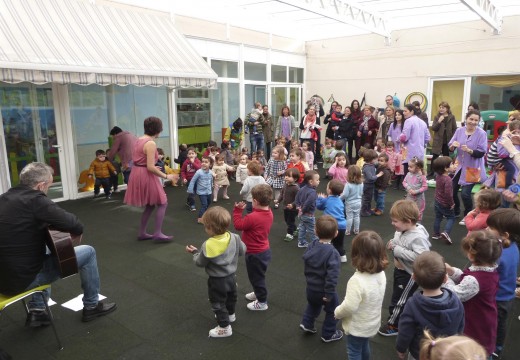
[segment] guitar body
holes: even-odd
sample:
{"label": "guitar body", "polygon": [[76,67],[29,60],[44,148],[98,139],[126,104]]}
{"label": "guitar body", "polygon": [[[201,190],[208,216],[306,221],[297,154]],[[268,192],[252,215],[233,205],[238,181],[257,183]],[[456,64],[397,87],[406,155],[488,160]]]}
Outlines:
{"label": "guitar body", "polygon": [[78,273],[78,267],[71,235],[69,233],[61,232],[56,230],[48,229],[47,234],[47,245],[52,254],[56,256],[61,278],[64,278]]}

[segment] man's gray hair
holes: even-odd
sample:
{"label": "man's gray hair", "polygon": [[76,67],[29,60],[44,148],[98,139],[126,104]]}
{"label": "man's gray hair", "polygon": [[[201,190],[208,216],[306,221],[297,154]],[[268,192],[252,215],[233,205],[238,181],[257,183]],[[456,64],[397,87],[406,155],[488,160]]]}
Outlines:
{"label": "man's gray hair", "polygon": [[43,163],[38,162],[34,162],[25,166],[22,170],[20,174],[20,184],[33,188],[39,183],[43,182],[47,182],[54,173],[53,169],[49,166]]}

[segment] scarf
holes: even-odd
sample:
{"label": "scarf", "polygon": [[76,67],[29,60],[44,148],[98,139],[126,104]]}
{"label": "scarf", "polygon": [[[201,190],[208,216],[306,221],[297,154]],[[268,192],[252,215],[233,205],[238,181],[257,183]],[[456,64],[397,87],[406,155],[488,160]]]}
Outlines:
{"label": "scarf", "polygon": [[291,138],[291,123],[290,125],[291,119],[288,117],[283,117],[282,120],[282,136],[287,139],[290,138]]}
{"label": "scarf", "polygon": [[316,120],[316,114],[315,114],[312,116],[311,117],[308,113],[305,118],[304,128],[307,124],[311,125],[310,124],[315,122]]}

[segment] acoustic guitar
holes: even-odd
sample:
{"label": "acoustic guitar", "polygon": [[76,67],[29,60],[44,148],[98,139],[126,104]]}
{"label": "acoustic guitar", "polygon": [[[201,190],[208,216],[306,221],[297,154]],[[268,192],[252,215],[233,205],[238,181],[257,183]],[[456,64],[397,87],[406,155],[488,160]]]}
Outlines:
{"label": "acoustic guitar", "polygon": [[74,245],[78,245],[81,240],[81,235],[77,236],[71,236],[71,234],[48,228],[47,233],[46,243],[52,254],[56,256],[61,278],[64,278],[78,273],[78,267],[74,249]]}

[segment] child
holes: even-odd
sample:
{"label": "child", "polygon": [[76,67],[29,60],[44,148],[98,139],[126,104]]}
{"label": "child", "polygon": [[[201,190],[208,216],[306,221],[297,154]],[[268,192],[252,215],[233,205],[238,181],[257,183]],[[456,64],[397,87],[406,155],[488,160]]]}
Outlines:
{"label": "child", "polygon": [[202,219],[206,233],[211,237],[201,245],[200,251],[193,245],[186,246],[186,251],[193,254],[193,261],[197,266],[204,267],[209,277],[207,282],[209,298],[212,310],[214,311],[218,326],[209,331],[209,337],[227,337],[232,335],[232,329],[230,324],[236,320],[235,309],[237,298],[236,272],[238,261],[238,256],[243,256],[246,249],[245,245],[237,234],[227,231],[231,222],[231,216],[227,210],[219,206],[215,206],[205,212]]}
{"label": "child", "polygon": [[348,169],[348,181],[345,185],[341,198],[344,202],[345,206],[346,222],[346,236],[350,235],[353,225],[353,233],[357,235],[359,232],[360,218],[360,214],[363,190],[363,186],[361,170],[355,165],[351,165]]}
{"label": "child", "polygon": [[334,149],[331,153],[329,157],[334,160],[338,153],[345,154],[346,156],[346,152],[343,149],[343,148],[345,144],[343,140],[337,140],[334,145]]}
{"label": "child", "polygon": [[[440,156],[432,163],[432,168],[436,175],[435,201],[434,205],[435,217],[433,227],[434,232],[432,239],[436,240],[441,239],[451,246],[452,242],[450,235],[455,219],[452,180],[448,174],[452,165],[452,161],[450,157],[446,156]],[[445,216],[447,220],[444,232],[439,231],[442,220]]]}
{"label": "child", "polygon": [[[118,191],[119,179],[119,175],[121,172],[121,165],[118,161],[108,159],[115,169],[117,174],[111,174],[110,177],[110,184],[112,188],[112,192],[116,193],[120,191]],[[110,153],[110,149],[106,149],[106,153]],[[161,178],[161,181],[165,180]]]}
{"label": "child", "polygon": [[276,146],[282,146],[280,147],[284,148],[284,152],[286,159],[288,156],[288,150],[287,141],[284,137],[280,137],[276,142]]}
{"label": "child", "polygon": [[[165,173],[166,175],[165,162],[164,160],[165,156],[164,152],[162,148],[157,148],[158,155],[158,159],[156,163],[155,162],[155,166],[159,168],[161,172]],[[161,178],[160,180],[164,187],[164,185],[165,179]]]}
{"label": "child", "polygon": [[217,202],[218,194],[220,188],[224,189],[223,190],[223,199],[228,200],[229,198],[228,193],[227,195],[227,190],[230,184],[228,177],[228,171],[234,171],[234,167],[230,166],[225,163],[225,154],[219,154],[216,159],[216,164],[212,168],[212,172],[214,179],[213,202]]}
{"label": "child", "polygon": [[465,336],[452,336],[444,338],[434,338],[428,331],[424,331],[424,337],[421,342],[420,353],[420,360],[478,360],[486,358],[486,353],[483,347],[474,340]]}
{"label": "child", "polygon": [[239,183],[243,184],[247,178],[248,174],[247,165],[249,161],[248,155],[244,154],[242,154],[239,160],[239,164],[237,165],[236,174],[236,182]]}
{"label": "child", "polygon": [[387,249],[392,251],[394,259],[393,286],[393,291],[389,308],[390,316],[386,324],[383,325],[378,332],[384,336],[397,336],[399,319],[407,300],[412,296],[418,286],[412,277],[413,265],[416,257],[424,251],[429,251],[431,245],[428,239],[429,235],[425,228],[420,224],[418,224],[419,214],[419,210],[415,202],[408,200],[399,200],[391,207],[390,214],[392,224],[396,230],[394,238],[388,242]]}
{"label": "child", "polygon": [[[265,171],[265,179],[267,184],[273,188],[274,198],[276,200],[279,198],[281,189],[284,187],[284,178],[285,172],[287,168],[287,164],[285,158],[284,148],[280,146],[276,146],[272,151],[272,155],[267,164]],[[274,208],[276,209],[279,207],[279,203],[275,202]]]}
{"label": "child", "polygon": [[305,162],[307,163],[308,167],[309,170],[314,169],[314,155],[311,149],[309,142],[304,141],[302,144],[302,150],[304,154]]}
{"label": "child", "polygon": [[315,218],[314,214],[316,209],[316,205],[317,195],[316,188],[319,184],[320,181],[318,172],[310,170],[305,173],[303,184],[296,196],[295,203],[300,221],[298,227],[298,248],[305,248],[308,246],[307,235],[309,234],[312,242],[317,238],[314,232],[315,222]]}
{"label": "child", "polygon": [[296,208],[295,201],[299,188],[297,181],[299,180],[300,174],[296,168],[286,169],[285,176],[285,184],[280,193],[277,199],[275,199],[275,208],[281,202],[283,202],[284,210],[284,219],[287,226],[287,233],[284,239],[286,241],[292,241],[294,237],[294,233],[296,229],[295,223],[298,212]]}
{"label": "child", "polygon": [[216,158],[219,154],[219,148],[216,146],[211,146],[213,147],[209,147],[209,156],[213,161],[214,164],[216,162]]}
{"label": "child", "polygon": [[373,231],[363,231],[353,239],[351,250],[352,265],[356,271],[349,280],[347,285],[345,299],[334,311],[335,318],[342,320],[342,326],[347,336],[347,353],[349,359],[370,359],[369,339],[377,333],[381,320],[381,309],[386,286],[386,278],[384,270],[388,265],[387,257],[384,244],[380,236]]}
{"label": "child", "polygon": [[347,157],[344,153],[337,153],[337,154],[334,160],[334,164],[329,168],[328,173],[332,178],[340,181],[343,185],[346,184],[348,176],[348,168],[349,163]]}
{"label": "child", "polygon": [[358,157],[357,162],[356,160],[356,165],[361,169],[362,169],[365,163],[365,160],[363,156],[364,152],[368,149],[363,146],[361,146],[357,155]]}
{"label": "child", "polygon": [[246,210],[248,214],[253,211],[252,194],[252,190],[256,185],[261,184],[265,184],[264,177],[260,176],[261,170],[261,166],[257,161],[252,161],[247,164],[248,175],[244,182],[241,190],[240,195],[247,205]]}
{"label": "child", "polygon": [[223,155],[224,157],[224,161],[227,165],[232,166],[234,165],[234,157],[231,148],[231,144],[228,142],[222,142],[221,144],[221,148],[220,155]]}
{"label": "child", "polygon": [[198,216],[197,222],[202,225],[202,217],[205,212],[209,206],[211,202],[211,197],[213,190],[213,175],[210,170],[213,163],[211,156],[205,156],[203,155],[201,163],[201,168],[198,170],[196,172],[189,184],[187,192],[194,197],[195,192],[199,197],[201,203],[201,207],[199,211]]}
{"label": "child", "polygon": [[386,190],[389,185],[391,178],[391,172],[388,166],[388,156],[383,151],[378,157],[378,166],[377,171],[378,175],[382,173],[382,175],[377,178],[374,185],[374,200],[376,203],[376,208],[371,211],[378,217],[384,213],[385,203]]}
{"label": "child", "polygon": [[[195,174],[201,167],[201,161],[197,158],[197,154],[195,148],[191,147],[187,151],[187,158],[182,165],[181,172],[181,176],[183,183],[189,187],[191,181]],[[196,211],[194,193],[188,193],[188,198],[187,196],[186,204],[192,212]]]}
{"label": "child", "polygon": [[176,158],[175,157],[174,162],[180,165],[178,166],[182,168],[182,167],[184,163],[187,160],[188,156],[188,148],[186,144],[183,144],[179,145],[179,154],[178,158]]}
{"label": "child", "polygon": [[360,212],[360,216],[367,217],[372,215],[371,208],[371,204],[375,189],[375,181],[384,174],[381,172],[376,175],[376,168],[374,163],[377,159],[378,156],[376,151],[372,149],[364,149],[363,154],[364,160],[365,162],[362,168],[362,172],[364,180],[363,187],[362,207]]}
{"label": "child", "polygon": [[330,157],[330,153],[331,154],[333,150],[332,145],[332,140],[326,138],[325,142],[325,146],[322,153],[323,161],[323,169],[327,170],[327,174],[326,176],[328,179],[328,170],[332,165],[334,162],[333,158]]}
{"label": "child", "polygon": [[474,339],[482,345],[489,356],[495,351],[497,327],[497,310],[496,297],[499,279],[496,262],[501,257],[502,247],[500,239],[492,231],[476,231],[462,239],[462,248],[471,263],[470,267],[463,271],[447,264],[447,272],[451,280],[445,285],[457,294],[464,305],[465,315],[465,321],[464,334]]}
{"label": "child", "polygon": [[258,150],[256,153],[256,160],[261,164],[263,169],[267,166],[267,162],[264,155],[264,151],[262,150]]}
{"label": "child", "polygon": [[414,201],[417,205],[419,209],[420,213],[418,221],[421,222],[426,203],[425,198],[425,193],[428,188],[427,180],[424,174],[424,162],[416,158],[412,158],[408,164],[408,172],[403,181],[403,186],[406,192],[407,192],[406,199]]}
{"label": "child", "polygon": [[257,102],[254,107],[248,115],[246,119],[246,123],[248,131],[249,130],[250,135],[258,134],[256,122],[259,122],[262,115],[262,104]]}
{"label": "child", "polygon": [[384,142],[383,138],[379,137],[377,138],[376,139],[376,143],[374,147],[374,149],[378,154],[379,155],[382,153],[386,152],[386,146]]}
{"label": "child", "polygon": [[291,150],[296,149],[300,149],[300,145],[298,140],[292,140],[291,143]]}
{"label": "child", "polygon": [[296,168],[299,171],[300,175],[298,182],[299,185],[302,186],[304,178],[305,172],[304,166],[300,159],[302,159],[304,155],[302,151],[298,148],[296,149],[291,149],[289,157],[290,161],[287,167],[288,169],[292,168]]}
{"label": "child", "polygon": [[503,250],[498,262],[499,285],[496,300],[498,315],[497,335],[495,349],[493,356],[499,358],[503,350],[506,334],[506,329],[508,314],[511,310],[515,295],[517,283],[516,274],[519,264],[519,258],[518,241],[520,241],[520,235],[518,231],[520,227],[520,213],[517,209],[497,209],[491,212],[487,220],[488,228],[502,239]]}
{"label": "child", "polygon": [[326,132],[326,138],[331,139],[336,139],[336,133],[338,129],[340,123],[344,115],[342,112],[342,105],[338,104],[331,110],[331,115],[329,119],[327,119],[328,115],[323,123],[327,124],[329,122]]}
{"label": "child", "polygon": [[316,318],[319,316],[322,306],[325,313],[325,319],[323,323],[321,340],[326,343],[340,340],[343,336],[343,331],[335,329],[338,321],[334,316],[334,310],[338,303],[338,297],[336,292],[336,288],[340,271],[340,258],[335,248],[330,246],[332,240],[337,234],[337,225],[336,221],[332,216],[324,215],[319,218],[316,223],[316,232],[319,239],[310,243],[303,256],[304,264],[304,272],[306,279],[306,288],[307,306],[301,322],[299,326],[305,333],[315,334],[318,330],[314,327]]}
{"label": "child", "polygon": [[468,231],[468,235],[473,231],[482,230],[486,229],[487,225],[486,221],[491,211],[501,206],[501,195],[499,192],[492,189],[483,189],[475,194],[475,209],[471,211],[466,215],[464,219],[465,225]]}
{"label": "child", "polygon": [[323,211],[323,215],[331,215],[337,222],[337,233],[332,240],[332,244],[338,252],[342,263],[346,263],[347,261],[346,253],[344,247],[344,239],[346,230],[345,209],[344,204],[340,197],[345,186],[338,180],[332,179],[327,185],[327,196],[324,194],[319,194],[316,204],[317,209]]}
{"label": "child", "polygon": [[100,149],[96,151],[96,158],[91,163],[89,170],[89,178],[95,176],[94,195],[95,199],[99,194],[101,184],[103,187],[106,199],[110,199],[111,195],[110,189],[111,187],[110,182],[110,178],[111,174],[116,175],[118,174],[114,166],[106,158],[106,152]]}
{"label": "child", "polygon": [[395,151],[395,146],[393,141],[388,141],[386,146],[386,150],[385,152],[389,158],[388,165],[393,175],[393,179],[395,180],[395,184],[393,188],[395,190],[399,190],[404,177],[404,168],[402,164],[402,157],[400,152]]}
{"label": "child", "polygon": [[420,341],[423,335],[423,331],[427,329],[435,336],[449,336],[462,333],[464,326],[464,308],[458,297],[451,290],[441,287],[447,280],[446,267],[443,257],[435,251],[425,251],[418,256],[413,264],[413,273],[412,277],[422,290],[421,292],[416,292],[408,301],[399,321],[399,332],[396,343],[396,348],[400,359],[404,359],[408,349],[412,359],[419,359]]}
{"label": "child", "polygon": [[271,253],[268,236],[270,232],[273,221],[273,215],[269,205],[272,198],[272,189],[266,184],[259,184],[252,189],[253,209],[252,213],[242,217],[242,213],[246,206],[245,202],[235,203],[233,214],[233,218],[235,229],[243,231],[242,238],[247,247],[245,260],[248,277],[254,291],[246,294],[245,298],[251,302],[246,305],[248,309],[254,311],[263,311],[268,309],[267,296],[268,295],[265,280],[265,274],[268,266],[271,260]]}

